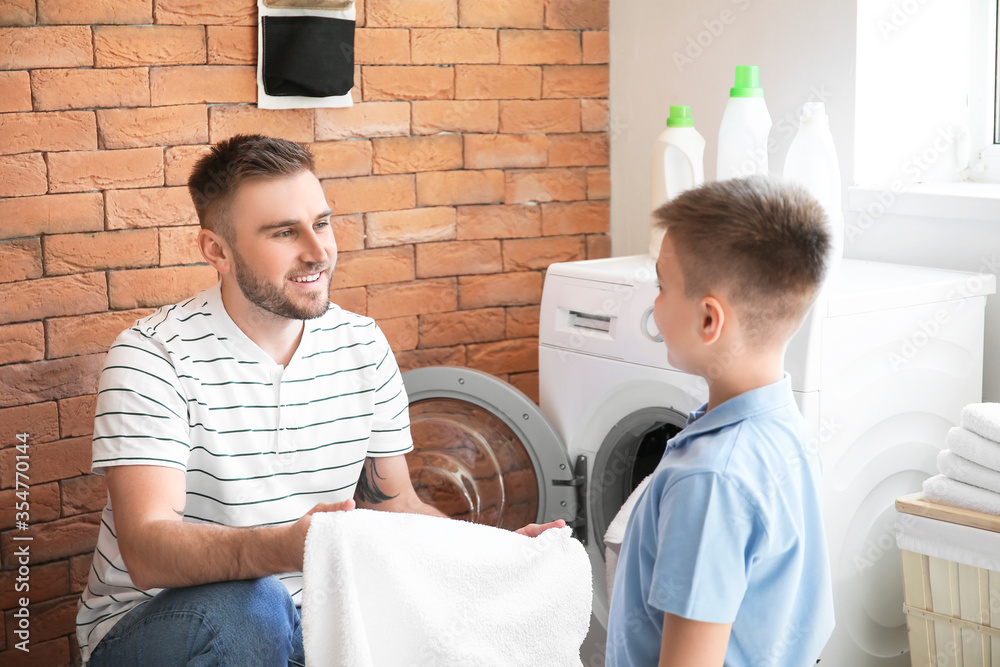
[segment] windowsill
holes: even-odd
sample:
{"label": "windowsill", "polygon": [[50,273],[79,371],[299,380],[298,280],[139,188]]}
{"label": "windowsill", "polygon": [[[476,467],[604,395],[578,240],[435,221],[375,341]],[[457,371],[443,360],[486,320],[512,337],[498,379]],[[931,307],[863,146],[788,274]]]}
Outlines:
{"label": "windowsill", "polygon": [[966,182],[958,182],[909,185],[900,190],[862,186],[849,187],[847,193],[847,210],[851,212],[877,214],[888,212],[894,215],[941,219],[958,219],[978,221],[1000,221],[1000,183]]}

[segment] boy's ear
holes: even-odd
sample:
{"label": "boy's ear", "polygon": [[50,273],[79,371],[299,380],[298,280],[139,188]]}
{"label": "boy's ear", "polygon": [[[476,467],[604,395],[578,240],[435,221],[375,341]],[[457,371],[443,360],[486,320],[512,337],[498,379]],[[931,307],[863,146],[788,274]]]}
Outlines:
{"label": "boy's ear", "polygon": [[206,229],[201,229],[198,234],[197,241],[202,254],[206,260],[218,273],[223,274],[227,273],[232,270],[231,257],[231,250],[225,240],[216,233]]}
{"label": "boy's ear", "polygon": [[725,312],[720,301],[715,296],[707,296],[701,299],[700,306],[700,314],[701,318],[699,330],[699,335],[704,345],[712,345],[720,338],[726,319]]}

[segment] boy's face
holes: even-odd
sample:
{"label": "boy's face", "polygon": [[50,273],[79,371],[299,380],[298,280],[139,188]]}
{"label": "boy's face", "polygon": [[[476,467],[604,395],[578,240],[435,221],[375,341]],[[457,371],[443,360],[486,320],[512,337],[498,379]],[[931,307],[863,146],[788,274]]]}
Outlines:
{"label": "boy's face", "polygon": [[663,239],[656,266],[659,290],[654,303],[654,319],[667,347],[669,363],[679,370],[696,373],[698,368],[695,362],[700,341],[698,334],[701,317],[697,301],[686,297],[683,275],[668,231]]}

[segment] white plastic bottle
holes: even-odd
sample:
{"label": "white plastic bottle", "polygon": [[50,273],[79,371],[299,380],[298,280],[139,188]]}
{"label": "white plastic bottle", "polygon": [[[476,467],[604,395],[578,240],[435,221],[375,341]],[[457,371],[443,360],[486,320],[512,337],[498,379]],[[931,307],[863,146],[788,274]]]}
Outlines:
{"label": "white plastic bottle", "polygon": [[[704,181],[704,158],[705,140],[694,127],[689,106],[671,105],[666,127],[654,144],[651,162],[651,212],[684,191],[701,185]],[[664,233],[654,222],[651,226],[649,253],[652,258],[657,259]]]}
{"label": "white plastic bottle", "polygon": [[717,180],[745,177],[757,174],[768,175],[767,142],[772,123],[763,95],[763,90],[759,85],[759,70],[757,66],[736,66],[735,85],[731,90],[729,100],[724,112],[719,132],[717,167]]}
{"label": "white plastic bottle", "polygon": [[804,186],[823,206],[828,216],[832,243],[828,275],[832,276],[837,273],[843,256],[844,242],[844,220],[842,210],[842,195],[839,163],[824,104],[820,103],[806,103],[803,108],[800,127],[789,148],[784,167],[783,176]]}

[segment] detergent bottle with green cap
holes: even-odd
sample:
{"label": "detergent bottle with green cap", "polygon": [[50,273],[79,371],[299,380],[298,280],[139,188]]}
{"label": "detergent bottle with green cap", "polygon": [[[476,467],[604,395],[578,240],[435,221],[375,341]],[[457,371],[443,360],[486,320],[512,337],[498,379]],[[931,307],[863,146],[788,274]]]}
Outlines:
{"label": "detergent bottle with green cap", "polygon": [[[685,190],[701,185],[704,181],[704,167],[703,160],[706,141],[695,128],[689,106],[679,106],[671,105],[666,128],[659,136],[654,145],[651,163],[651,211],[655,211],[659,207]],[[664,232],[653,222],[651,229],[649,252],[654,259],[658,256]]]}
{"label": "detergent bottle with green cap", "polygon": [[759,82],[759,70],[757,66],[736,66],[735,86],[731,88],[729,101],[724,112],[719,132],[717,167],[717,180],[746,177],[757,174],[766,176],[768,172],[767,142],[772,123]]}

